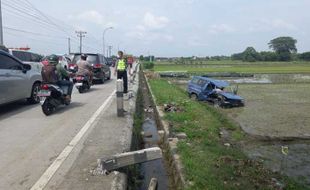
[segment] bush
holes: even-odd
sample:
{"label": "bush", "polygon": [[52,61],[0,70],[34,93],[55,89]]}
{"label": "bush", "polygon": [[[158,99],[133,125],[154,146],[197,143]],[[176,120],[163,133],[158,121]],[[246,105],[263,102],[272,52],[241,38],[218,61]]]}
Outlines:
{"label": "bush", "polygon": [[150,70],[154,68],[154,63],[152,62],[144,62],[143,65],[144,69],[149,69]]}
{"label": "bush", "polygon": [[277,61],[278,59],[278,57],[276,53],[274,52],[266,51],[262,51],[264,52],[260,52],[261,60],[264,61]]}

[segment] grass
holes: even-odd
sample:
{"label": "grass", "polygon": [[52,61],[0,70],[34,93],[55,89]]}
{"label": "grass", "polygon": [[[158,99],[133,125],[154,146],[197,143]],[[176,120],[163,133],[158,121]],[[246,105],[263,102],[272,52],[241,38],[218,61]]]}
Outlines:
{"label": "grass", "polygon": [[[309,65],[310,63],[309,61],[300,61],[282,62],[267,62],[263,61],[255,62],[246,62],[235,60],[228,60],[214,61],[216,60],[208,61],[201,61],[198,60],[194,61],[187,61],[183,62],[184,64],[191,65],[292,65],[292,64],[296,65],[302,64]],[[180,61],[158,61],[154,64],[163,65],[171,65],[180,64]]]}
{"label": "grass", "polygon": [[[308,189],[300,185],[287,178],[271,172],[263,168],[262,163],[252,161],[248,160],[244,153],[235,144],[246,137],[239,127],[235,126],[232,122],[212,107],[189,99],[186,92],[180,88],[167,82],[168,81],[157,79],[151,79],[150,84],[158,105],[173,103],[177,105],[182,111],[173,113],[166,113],[165,117],[173,126],[173,130],[177,132],[185,132],[188,136],[187,140],[178,143],[178,149],[184,168],[186,180],[192,182],[188,189],[276,189],[271,179],[275,178],[285,184],[287,189]],[[224,146],[225,141],[219,137],[220,128],[224,128],[232,133],[230,143],[234,146],[228,147]]]}
{"label": "grass", "polygon": [[268,74],[275,73],[275,74],[282,73],[310,73],[310,62],[257,62],[253,63],[237,61],[231,61],[215,61],[205,62],[193,64],[178,64],[166,62],[156,62],[155,65],[154,71],[160,72],[167,71],[180,71],[193,73],[220,72],[225,72],[248,73],[264,73]]}

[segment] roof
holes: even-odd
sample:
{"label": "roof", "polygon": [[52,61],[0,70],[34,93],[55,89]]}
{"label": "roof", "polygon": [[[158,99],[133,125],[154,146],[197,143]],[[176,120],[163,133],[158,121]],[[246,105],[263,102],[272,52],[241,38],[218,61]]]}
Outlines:
{"label": "roof", "polygon": [[195,77],[200,79],[205,80],[213,84],[219,88],[224,88],[230,85],[229,84],[229,83],[225,81],[221,80],[218,80],[206,77],[196,76]]}

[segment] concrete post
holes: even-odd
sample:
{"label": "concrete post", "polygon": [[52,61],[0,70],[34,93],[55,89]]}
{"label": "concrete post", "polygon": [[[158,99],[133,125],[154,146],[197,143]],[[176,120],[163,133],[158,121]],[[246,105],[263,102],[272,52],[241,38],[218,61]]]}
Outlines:
{"label": "concrete post", "polygon": [[124,117],[124,106],[123,95],[124,97],[123,92],[123,80],[119,79],[117,81],[116,95],[117,97],[117,116],[120,117]]}
{"label": "concrete post", "polygon": [[148,190],[158,190],[158,180],[156,178],[152,178],[149,185]]}

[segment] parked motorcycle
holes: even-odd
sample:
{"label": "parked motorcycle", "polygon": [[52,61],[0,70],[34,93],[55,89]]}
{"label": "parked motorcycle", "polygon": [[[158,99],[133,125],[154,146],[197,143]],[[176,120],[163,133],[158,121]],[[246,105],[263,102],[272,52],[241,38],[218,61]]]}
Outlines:
{"label": "parked motorcycle", "polygon": [[87,91],[91,88],[92,82],[91,82],[89,77],[84,75],[78,75],[74,77],[73,78],[73,82],[78,90],[80,92],[78,93],[83,93]]}
{"label": "parked motorcycle", "polygon": [[42,86],[41,84],[41,89],[38,95],[40,97],[40,101],[43,113],[47,116],[51,115],[56,109],[58,106],[63,105],[70,105],[71,102],[72,101],[66,98],[62,88],[57,85],[53,84],[43,84]]}

